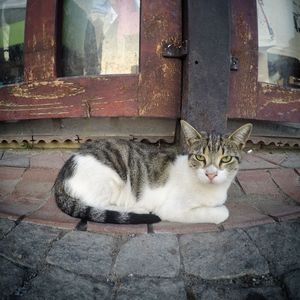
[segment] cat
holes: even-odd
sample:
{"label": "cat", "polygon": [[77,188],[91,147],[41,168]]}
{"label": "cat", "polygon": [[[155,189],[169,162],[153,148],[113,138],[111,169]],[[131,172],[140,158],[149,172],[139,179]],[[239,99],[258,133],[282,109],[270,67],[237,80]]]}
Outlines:
{"label": "cat", "polygon": [[227,198],[227,191],[237,173],[241,158],[241,153],[252,130],[252,124],[245,124],[227,137],[213,133],[209,134],[200,133],[189,124],[182,120],[181,125],[188,153],[180,155],[168,150],[162,151],[150,145],[118,139],[97,140],[83,144],[79,151],[68,159],[60,171],[54,185],[54,191],[57,204],[60,209],[71,216],[100,223],[135,224],[143,223],[148,224],[164,221],[191,223],[221,223],[227,219],[229,215],[228,209],[224,205]]}

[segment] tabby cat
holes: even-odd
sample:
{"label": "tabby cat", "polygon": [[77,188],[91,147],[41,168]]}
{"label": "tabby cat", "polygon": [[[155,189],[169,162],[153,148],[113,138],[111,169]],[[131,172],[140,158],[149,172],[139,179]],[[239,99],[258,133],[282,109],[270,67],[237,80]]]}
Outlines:
{"label": "tabby cat", "polygon": [[68,159],[59,173],[54,186],[56,201],[61,210],[74,217],[101,223],[136,224],[141,223],[154,223],[162,220],[175,222],[194,223],[220,223],[226,220],[229,214],[228,209],[224,206],[227,196],[227,191],[237,172],[241,159],[241,152],[252,130],[252,124],[246,124],[238,129],[228,137],[221,136],[214,133],[209,134],[197,132],[194,128],[185,121],[181,121],[181,125],[188,148],[188,155],[178,155],[170,151],[161,151],[155,147],[140,143],[122,140],[99,140],[85,143],[78,152]]}

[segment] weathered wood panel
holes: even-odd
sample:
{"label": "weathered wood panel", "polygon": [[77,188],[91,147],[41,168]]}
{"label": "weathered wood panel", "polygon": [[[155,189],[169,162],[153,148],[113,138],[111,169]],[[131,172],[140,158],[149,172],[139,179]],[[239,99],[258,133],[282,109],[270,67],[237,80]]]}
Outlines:
{"label": "weathered wood panel", "polygon": [[58,0],[27,0],[26,16],[25,39],[24,47],[25,81],[29,82],[53,79],[56,77],[56,16]]}
{"label": "weathered wood panel", "polygon": [[238,71],[231,71],[230,90],[228,113],[228,117],[233,118],[256,118],[257,102],[257,70],[258,54],[257,35],[256,12],[256,1],[254,0],[247,1],[241,0],[232,0],[231,3],[232,11],[231,54],[239,59],[239,66]]}
{"label": "weathered wood panel", "polygon": [[296,90],[282,88],[274,85],[263,83],[258,83],[258,104],[257,119],[266,120],[286,121],[291,122],[300,122],[300,91]]}
{"label": "weathered wood panel", "polygon": [[39,81],[13,86],[7,86],[0,89],[0,119],[4,120],[21,119],[51,118],[76,117],[107,116],[138,116],[137,99],[137,88],[138,76],[134,76],[123,76],[121,82],[119,76],[105,76],[90,78],[77,77],[45,81]]}
{"label": "weathered wood panel", "polygon": [[138,96],[139,106],[139,115],[142,116],[168,117],[175,118],[179,116],[181,93],[181,61],[177,59],[162,58],[162,45],[166,42],[181,43],[182,20],[181,11],[181,0],[158,0],[152,1],[142,0],[141,23],[141,52]]}
{"label": "weathered wood panel", "polygon": [[258,33],[257,22],[256,1],[232,0],[232,55],[239,59],[239,69],[235,72],[231,72],[230,97],[228,112],[229,118],[240,118],[266,120],[275,121],[300,122],[300,90],[285,88],[275,85],[258,82]]}
{"label": "weathered wood panel", "polygon": [[60,43],[57,39],[60,30],[59,9],[61,8],[59,0],[28,0],[25,39],[25,83],[0,87],[0,120],[77,117],[109,116],[146,116],[175,118],[179,116],[180,105],[181,67],[180,60],[163,58],[161,52],[161,45],[167,40],[181,42],[181,0],[176,0],[141,0],[141,34],[140,73],[136,75],[114,75],[86,77],[57,78],[57,68],[60,64],[57,60],[57,48]]}

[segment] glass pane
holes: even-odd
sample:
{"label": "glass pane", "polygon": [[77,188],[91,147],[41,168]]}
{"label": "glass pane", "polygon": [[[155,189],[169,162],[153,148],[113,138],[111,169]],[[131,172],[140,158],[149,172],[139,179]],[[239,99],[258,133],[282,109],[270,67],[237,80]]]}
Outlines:
{"label": "glass pane", "polygon": [[259,61],[258,66],[259,70],[257,79],[261,82],[265,82],[285,87],[300,88],[300,0],[257,0],[258,28]]}
{"label": "glass pane", "polygon": [[64,0],[63,13],[62,48],[63,76],[91,75],[108,74],[130,74],[138,72],[139,52],[139,26],[140,4],[140,0]]}
{"label": "glass pane", "polygon": [[24,75],[23,53],[24,41],[25,18],[26,4],[26,0],[0,0],[0,71],[0,85],[16,83],[23,81]]}

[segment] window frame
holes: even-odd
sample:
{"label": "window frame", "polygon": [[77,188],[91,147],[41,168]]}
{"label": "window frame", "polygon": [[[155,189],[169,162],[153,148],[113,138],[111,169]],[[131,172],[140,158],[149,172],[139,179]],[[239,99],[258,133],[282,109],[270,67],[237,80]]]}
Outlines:
{"label": "window frame", "polygon": [[162,44],[170,42],[181,43],[182,20],[181,19],[181,0],[157,0],[151,1],[141,0],[140,33],[140,65],[138,74],[65,77],[59,77],[59,61],[61,13],[62,0],[27,0],[24,49],[24,82],[11,85],[6,85],[0,88],[0,120],[36,119],[41,118],[92,117],[140,117],[144,116],[151,117],[178,118],[180,114],[181,84],[181,60],[162,58]]}
{"label": "window frame", "polygon": [[239,70],[231,72],[230,95],[228,114],[228,118],[241,118],[273,121],[296,122],[300,122],[300,115],[299,111],[300,103],[300,90],[282,87],[268,83],[258,82],[258,36],[257,15],[256,0],[245,1],[241,0],[232,0],[232,7],[231,52],[233,56],[239,59]]}

